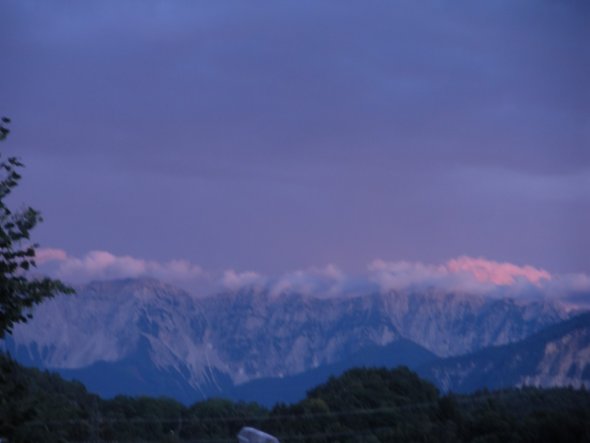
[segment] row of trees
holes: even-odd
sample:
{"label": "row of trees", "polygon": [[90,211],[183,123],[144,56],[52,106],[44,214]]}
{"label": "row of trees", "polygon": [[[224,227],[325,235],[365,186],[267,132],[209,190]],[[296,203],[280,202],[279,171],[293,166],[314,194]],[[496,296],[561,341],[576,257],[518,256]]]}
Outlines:
{"label": "row of trees", "polygon": [[531,388],[479,393],[463,396],[441,395],[434,386],[406,368],[388,369],[354,369],[311,390],[305,399],[293,405],[279,404],[270,409],[251,403],[243,403],[220,399],[212,399],[185,406],[171,399],[121,396],[107,401],[87,392],[81,383],[63,381],[58,375],[22,367],[5,356],[0,358],[0,396],[6,400],[0,408],[0,435],[14,442],[104,441],[235,442],[236,433],[244,426],[254,426],[279,437],[281,442],[382,442],[405,441],[444,442],[590,442],[590,392],[561,388],[546,390]]}

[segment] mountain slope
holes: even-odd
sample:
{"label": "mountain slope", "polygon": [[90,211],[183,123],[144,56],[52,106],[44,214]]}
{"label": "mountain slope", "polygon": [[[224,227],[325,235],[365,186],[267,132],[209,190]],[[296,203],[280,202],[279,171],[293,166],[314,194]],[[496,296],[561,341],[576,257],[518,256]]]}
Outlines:
{"label": "mountain slope", "polygon": [[503,346],[487,348],[471,354],[436,361],[418,370],[420,374],[436,383],[441,389],[459,392],[468,392],[485,387],[491,389],[527,385],[547,387],[552,386],[590,386],[590,313],[586,313],[550,327],[519,342]]}
{"label": "mountain slope", "polygon": [[224,396],[233,386],[230,377],[215,368],[210,368],[211,373],[203,373],[201,379],[198,384],[191,384],[190,368],[182,362],[161,367],[154,364],[151,358],[152,350],[147,339],[142,338],[135,352],[118,361],[112,362],[99,361],[83,368],[73,369],[55,369],[61,376],[68,380],[76,380],[82,382],[89,391],[100,393],[102,397],[111,398],[119,395],[165,397],[171,397],[185,404],[190,404],[197,399]]}

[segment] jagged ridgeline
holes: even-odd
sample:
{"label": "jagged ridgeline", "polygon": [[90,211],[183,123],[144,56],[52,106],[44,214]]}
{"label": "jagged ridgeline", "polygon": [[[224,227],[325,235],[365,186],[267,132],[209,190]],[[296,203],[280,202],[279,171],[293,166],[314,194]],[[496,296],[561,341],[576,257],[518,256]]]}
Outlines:
{"label": "jagged ridgeline", "polygon": [[437,388],[406,368],[388,369],[352,369],[309,391],[305,399],[292,405],[278,404],[269,409],[256,404],[213,399],[186,406],[172,399],[122,396],[106,400],[88,392],[80,383],[65,381],[56,374],[25,368],[3,355],[0,359],[0,435],[12,442],[95,441],[164,441],[235,442],[235,434],[245,425],[254,426],[279,437],[281,442],[371,442],[416,441],[442,442],[455,441],[581,442],[590,440],[590,392],[568,388],[548,389],[525,388],[489,392],[482,391],[469,395],[441,395]]}

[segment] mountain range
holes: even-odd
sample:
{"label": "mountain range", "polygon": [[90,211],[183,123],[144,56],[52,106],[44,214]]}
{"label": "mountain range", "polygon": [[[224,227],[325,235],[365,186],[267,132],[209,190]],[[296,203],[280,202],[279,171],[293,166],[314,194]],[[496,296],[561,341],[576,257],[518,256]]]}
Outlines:
{"label": "mountain range", "polygon": [[528,386],[545,387],[570,386],[575,388],[590,387],[590,313],[584,313],[549,327],[521,341],[501,346],[491,346],[475,352],[455,357],[440,358],[414,343],[402,339],[386,346],[371,347],[335,364],[325,366],[292,376],[281,378],[260,379],[234,387],[230,392],[232,398],[245,401],[255,401],[270,406],[280,401],[291,403],[302,400],[308,390],[332,377],[337,376],[354,367],[395,367],[400,365],[409,366],[421,376],[437,385],[444,392],[468,393],[483,389],[499,389]]}
{"label": "mountain range", "polygon": [[[77,295],[57,297],[38,306],[31,322],[18,326],[2,346],[19,361],[28,365],[55,370],[66,377],[79,379],[90,389],[105,396],[120,394],[168,395],[188,403],[205,397],[226,396],[237,398],[277,400],[277,395],[265,396],[265,392],[282,392],[279,401],[294,401],[303,397],[306,389],[351,366],[395,366],[401,364],[421,370],[443,389],[474,389],[491,382],[500,365],[489,371],[490,378],[474,382],[465,372],[467,367],[476,375],[478,364],[491,364],[484,358],[487,354],[498,365],[507,359],[497,352],[518,352],[530,365],[517,368],[511,382],[534,384],[581,384],[588,370],[585,365],[589,358],[587,337],[583,331],[588,319],[569,320],[573,314],[560,305],[549,301],[517,300],[462,293],[452,293],[431,288],[408,291],[373,291],[345,297],[319,297],[296,293],[272,294],[267,291],[250,288],[198,298],[172,286],[149,279],[129,279],[115,281],[93,282],[78,289]],[[541,354],[521,353],[533,347],[525,343],[552,326],[557,328],[550,342],[560,351],[551,353],[538,344]],[[549,368],[530,371],[542,353],[544,366],[569,358],[569,367],[557,377]],[[570,332],[568,353],[560,343],[559,326],[572,320],[583,332]],[[281,380],[289,381],[292,389],[277,390]],[[473,360],[462,364],[459,356]]]}

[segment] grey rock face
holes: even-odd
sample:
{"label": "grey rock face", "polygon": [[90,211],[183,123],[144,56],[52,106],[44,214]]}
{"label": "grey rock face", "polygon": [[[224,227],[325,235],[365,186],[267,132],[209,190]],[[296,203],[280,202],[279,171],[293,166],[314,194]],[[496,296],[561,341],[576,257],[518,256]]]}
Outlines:
{"label": "grey rock face", "polygon": [[590,314],[586,313],[550,327],[519,342],[502,346],[488,348],[469,354],[437,361],[422,370],[422,375],[430,379],[444,390],[467,392],[483,387],[494,388],[502,388],[514,386],[537,386],[544,387],[557,386],[590,387]]}
{"label": "grey rock face", "polygon": [[489,346],[505,344],[519,340],[549,325],[567,318],[567,314],[558,305],[546,302],[526,302],[518,303],[511,299],[494,299],[476,295],[448,293],[431,290],[418,293],[402,293],[396,292],[376,295],[388,317],[404,337],[415,342],[442,357],[464,354]]}

